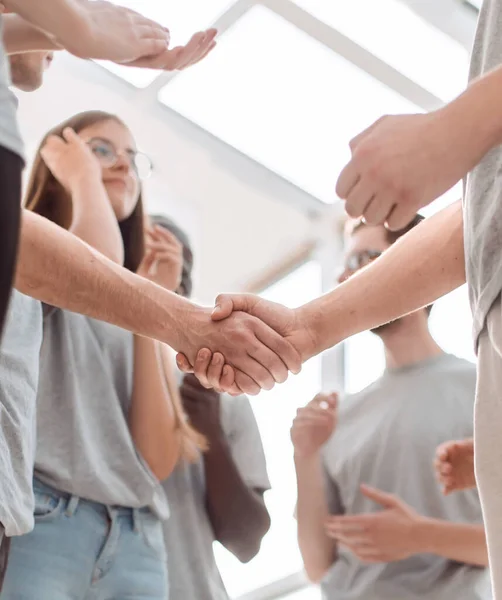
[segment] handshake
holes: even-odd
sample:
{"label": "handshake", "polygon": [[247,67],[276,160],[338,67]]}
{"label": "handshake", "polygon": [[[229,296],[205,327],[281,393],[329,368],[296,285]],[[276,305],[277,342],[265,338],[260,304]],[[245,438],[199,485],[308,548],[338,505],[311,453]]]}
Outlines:
{"label": "handshake", "polygon": [[270,390],[275,384],[285,382],[289,372],[296,374],[300,372],[302,363],[320,351],[309,305],[296,309],[290,309],[278,304],[250,295],[221,295],[216,300],[216,306],[212,312],[192,305],[185,316],[183,329],[178,347],[177,365],[182,371],[194,373],[204,387],[235,395],[243,394],[256,395],[263,389]]}

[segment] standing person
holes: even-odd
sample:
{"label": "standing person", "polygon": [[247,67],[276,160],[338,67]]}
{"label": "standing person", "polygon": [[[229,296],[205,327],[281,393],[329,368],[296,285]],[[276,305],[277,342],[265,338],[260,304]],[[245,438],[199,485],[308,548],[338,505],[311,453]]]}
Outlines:
{"label": "standing person", "polygon": [[[37,427],[34,482],[35,506],[33,513],[22,515],[35,530],[12,541],[2,597],[59,600],[91,596],[97,599],[129,597],[164,600],[167,596],[166,562],[161,521],[169,512],[159,481],[169,475],[180,457],[181,445],[175,412],[164,380],[158,343],[102,322],[45,305],[37,401]],[[129,129],[115,116],[99,112],[87,112],[73,117],[49,133],[37,154],[27,192],[26,207],[64,227],[114,261],[143,276],[148,276],[143,234],[143,215],[140,178],[149,161],[138,153]]]}
{"label": "standing person", "polygon": [[[204,442],[198,445],[206,450],[192,461],[181,460],[174,471],[162,484],[169,502],[171,517],[164,522],[164,537],[167,550],[171,600],[229,600],[215,560],[213,542],[218,541],[242,562],[248,562],[258,553],[262,539],[270,527],[270,518],[264,502],[264,494],[270,487],[265,458],[259,431],[249,400],[244,396],[233,398],[202,387],[193,375],[188,375],[173,393],[178,395],[189,423],[204,436]],[[152,243],[164,250],[158,254],[163,257],[157,267],[157,281],[186,297],[191,297],[192,281],[193,255],[188,237],[175,223],[165,217],[154,215],[151,219],[154,228],[151,234],[156,238]],[[171,381],[177,379],[172,368],[168,366]]]}
{"label": "standing person", "polygon": [[[452,436],[465,437],[472,435],[472,415],[475,392],[476,372],[474,364],[444,353],[431,336],[428,326],[429,309],[423,309],[372,331],[383,341],[387,367],[383,375],[361,392],[343,399],[338,408],[336,396],[319,396],[299,411],[292,428],[298,489],[298,540],[307,573],[314,582],[320,582],[325,600],[387,600],[394,597],[403,600],[481,600],[486,598],[488,578],[486,570],[488,559],[480,502],[476,491],[462,492],[448,499],[443,496],[435,478],[432,462],[436,447]],[[379,256],[408,229],[396,233],[388,232],[383,226],[371,227],[358,222],[350,230],[343,280]],[[420,222],[416,218],[410,227]]]}

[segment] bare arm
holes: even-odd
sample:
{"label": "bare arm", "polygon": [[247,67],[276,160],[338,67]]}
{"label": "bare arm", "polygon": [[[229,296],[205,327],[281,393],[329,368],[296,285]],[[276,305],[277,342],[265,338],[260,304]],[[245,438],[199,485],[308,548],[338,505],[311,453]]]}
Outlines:
{"label": "bare arm", "polygon": [[196,305],[113,263],[68,232],[39,216],[24,210],[15,286],[19,291],[57,307],[105,321],[146,337],[158,339],[178,351],[185,352],[194,363],[197,349],[205,345],[221,353],[242,372],[243,382],[251,394],[259,392],[260,386],[271,388],[275,377],[280,382],[285,363],[296,373],[299,369],[299,357],[291,344],[261,321],[240,312],[220,324],[211,322],[211,310]]}
{"label": "bare arm", "polygon": [[295,457],[298,496],[297,507],[298,539],[299,545],[307,575],[312,582],[318,583],[325,575],[337,558],[337,546],[336,541],[327,537],[325,529],[325,522],[329,515],[323,476],[321,457],[319,453],[306,458]]}
{"label": "bare arm", "polygon": [[159,342],[151,339],[135,336],[134,343],[134,376],[132,402],[129,414],[129,423],[131,434],[138,450],[148,464],[152,471],[159,480],[167,478],[174,468],[180,456],[181,444],[181,433],[163,372],[161,349]]}
{"label": "bare arm", "polygon": [[339,286],[335,290],[300,309],[301,319],[312,328],[314,342],[310,354],[317,354],[353,335],[390,321],[428,305],[466,282],[463,236],[462,202],[458,201],[425,221],[397,242],[375,262]]}
{"label": "bare arm", "polygon": [[424,518],[418,524],[414,533],[417,541],[417,553],[431,553],[455,561],[482,567],[488,567],[488,557],[485,530],[483,525],[465,524],[454,523],[437,519]]}
{"label": "bare arm", "polygon": [[34,51],[55,50],[62,49],[53,38],[18,15],[12,14],[8,14],[3,17],[3,41],[7,54],[15,54]]}

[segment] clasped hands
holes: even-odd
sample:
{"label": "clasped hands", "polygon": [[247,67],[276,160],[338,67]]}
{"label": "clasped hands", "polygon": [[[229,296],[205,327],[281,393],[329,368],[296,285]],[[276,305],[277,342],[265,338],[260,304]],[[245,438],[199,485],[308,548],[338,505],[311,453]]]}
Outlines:
{"label": "clasped hands", "polygon": [[185,372],[193,372],[204,387],[235,395],[243,394],[256,395],[263,389],[270,390],[275,384],[285,382],[289,372],[296,374],[300,372],[302,363],[316,353],[315,337],[305,308],[291,309],[252,295],[222,295],[217,298],[215,307],[210,316],[211,322],[207,324],[207,313],[199,322],[197,314],[187,315],[190,330],[197,333],[196,340],[189,334],[182,350],[186,347],[192,350],[192,356],[180,352],[177,357],[178,367]]}

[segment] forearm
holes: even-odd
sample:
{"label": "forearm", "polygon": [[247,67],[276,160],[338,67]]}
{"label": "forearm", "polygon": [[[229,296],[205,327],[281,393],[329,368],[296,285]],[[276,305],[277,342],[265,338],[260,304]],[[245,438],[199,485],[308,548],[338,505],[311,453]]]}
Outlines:
{"label": "forearm", "polygon": [[258,553],[262,539],[270,527],[270,518],[262,497],[256,492],[248,487],[242,478],[232,457],[227,442],[220,436],[215,436],[201,429],[202,433],[208,438],[209,448],[204,455],[204,462],[206,482],[206,503],[208,514],[216,539],[231,552],[242,562],[248,562]]}
{"label": "forearm", "polygon": [[158,479],[162,481],[170,475],[179,459],[181,446],[181,432],[178,425],[172,401],[168,391],[161,361],[159,342],[139,336],[135,336],[134,343],[134,376],[132,402],[129,414],[129,425],[132,437],[138,450]]}
{"label": "forearm", "polygon": [[75,185],[72,191],[72,222],[70,231],[103,255],[118,264],[123,265],[124,259],[124,248],[119,226],[106,192],[101,181],[97,179],[86,178],[81,182]]}
{"label": "forearm", "polygon": [[22,227],[15,285],[18,290],[48,304],[108,322],[138,334],[157,339],[177,349],[184,338],[183,331],[193,307],[189,302],[134,274],[108,260],[71,234],[36,214],[23,210]]}
{"label": "forearm", "polygon": [[63,43],[67,40],[74,36],[80,37],[89,35],[87,16],[82,3],[75,0],[46,0],[42,2],[39,0],[3,0],[6,9],[18,14],[27,21],[37,27],[56,37],[58,41]]}
{"label": "forearm", "polygon": [[295,457],[295,462],[298,498],[297,503],[297,516],[298,538],[299,545],[307,575],[311,581],[318,582],[322,579],[335,561],[337,552],[336,543],[326,535],[325,524],[329,513],[324,485],[321,458],[319,454],[311,458],[305,459]]}
{"label": "forearm", "polygon": [[459,201],[426,220],[403,237],[372,264],[353,276],[330,293],[300,308],[303,320],[309,324],[314,333],[314,354],[319,353],[353,335],[391,321],[426,306],[465,283],[465,267],[462,207]]}
{"label": "forearm", "polygon": [[57,50],[61,48],[51,37],[41,30],[34,26],[18,15],[12,14],[6,14],[3,19],[3,41],[7,54],[14,54],[34,51]]}
{"label": "forearm", "polygon": [[483,525],[461,524],[435,519],[428,519],[424,518],[418,524],[413,536],[417,544],[417,552],[434,554],[455,561],[482,567],[488,567],[488,557],[485,531]]}

